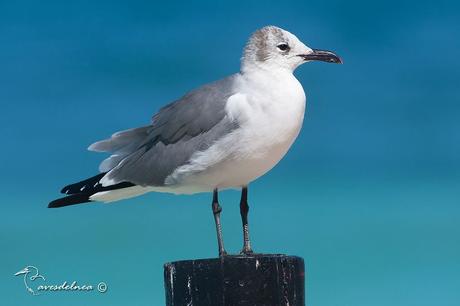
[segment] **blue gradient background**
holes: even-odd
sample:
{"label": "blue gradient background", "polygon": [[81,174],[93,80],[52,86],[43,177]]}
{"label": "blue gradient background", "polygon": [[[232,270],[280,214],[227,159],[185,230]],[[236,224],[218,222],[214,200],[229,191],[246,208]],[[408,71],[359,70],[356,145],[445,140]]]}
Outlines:
{"label": "blue gradient background", "polygon": [[[309,46],[334,50],[346,61],[342,66],[319,63],[306,64],[295,73],[307,92],[308,108],[302,133],[287,156],[271,172],[250,186],[250,222],[255,251],[295,254],[305,258],[307,270],[307,301],[309,305],[383,305],[459,305],[460,297],[460,83],[460,12],[460,5],[453,1],[233,1],[225,3],[206,1],[183,2],[111,1],[0,1],[0,75],[1,131],[0,305],[164,305],[162,263],[174,260],[216,256],[216,245],[209,195],[179,196],[152,194],[110,205],[84,205],[53,210],[46,209],[48,201],[58,196],[59,187],[94,174],[103,155],[85,151],[89,144],[119,130],[146,124],[159,107],[197,86],[237,71],[241,51],[250,33],[266,24],[276,24],[293,32]],[[64,292],[33,297],[26,292],[21,279],[12,275],[26,265],[36,265],[47,278],[47,284],[76,280],[80,283],[106,282],[109,288],[107,294]],[[228,250],[236,253],[241,247],[238,191],[222,192],[224,236]]]}

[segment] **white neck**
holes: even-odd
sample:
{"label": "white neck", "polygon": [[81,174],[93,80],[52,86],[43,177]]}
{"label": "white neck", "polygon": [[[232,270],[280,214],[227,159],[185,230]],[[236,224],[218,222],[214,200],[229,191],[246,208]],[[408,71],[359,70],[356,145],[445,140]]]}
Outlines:
{"label": "white neck", "polygon": [[283,74],[281,75],[289,74],[293,74],[293,70],[288,67],[284,67],[269,61],[260,62],[255,60],[243,58],[241,64],[240,70],[242,74],[251,73],[256,71],[260,73],[261,72],[267,73],[269,74],[276,75]]}

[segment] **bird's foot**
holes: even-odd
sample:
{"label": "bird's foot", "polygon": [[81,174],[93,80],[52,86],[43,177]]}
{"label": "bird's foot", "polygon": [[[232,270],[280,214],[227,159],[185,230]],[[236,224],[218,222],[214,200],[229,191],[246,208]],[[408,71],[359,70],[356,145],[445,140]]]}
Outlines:
{"label": "bird's foot", "polygon": [[245,247],[241,250],[240,255],[244,255],[249,256],[254,254],[253,250],[251,248],[247,248]]}
{"label": "bird's foot", "polygon": [[220,251],[219,252],[219,257],[223,257],[228,255],[228,253],[224,250]]}

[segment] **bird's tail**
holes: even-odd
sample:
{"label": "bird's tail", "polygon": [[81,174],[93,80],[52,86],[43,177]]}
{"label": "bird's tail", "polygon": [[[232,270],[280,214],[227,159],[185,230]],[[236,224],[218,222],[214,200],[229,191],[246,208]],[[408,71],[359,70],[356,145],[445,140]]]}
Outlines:
{"label": "bird's tail", "polygon": [[82,181],[72,184],[66,186],[60,191],[63,193],[67,195],[67,196],[54,200],[49,203],[48,208],[55,208],[78,204],[92,202],[91,197],[98,193],[102,193],[114,190],[122,189],[135,186],[135,184],[128,182],[124,182],[116,184],[109,186],[103,186],[99,183],[102,178],[107,173],[101,173]]}

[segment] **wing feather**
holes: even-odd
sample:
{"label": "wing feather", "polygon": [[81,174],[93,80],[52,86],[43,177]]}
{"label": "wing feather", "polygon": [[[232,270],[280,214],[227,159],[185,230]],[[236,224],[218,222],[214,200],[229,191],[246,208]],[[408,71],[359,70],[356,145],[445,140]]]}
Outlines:
{"label": "wing feather", "polygon": [[126,181],[142,186],[163,186],[166,177],[179,167],[187,163],[194,153],[207,149],[217,140],[237,128],[238,124],[227,116],[225,108],[228,98],[235,93],[234,86],[236,75],[201,87],[189,93],[180,99],[160,109],[158,113],[153,116],[151,125],[119,132],[114,134],[111,138],[94,143],[88,149],[100,152],[110,152],[114,154],[102,162],[100,166],[101,171],[108,172],[100,182],[106,186]]}

